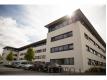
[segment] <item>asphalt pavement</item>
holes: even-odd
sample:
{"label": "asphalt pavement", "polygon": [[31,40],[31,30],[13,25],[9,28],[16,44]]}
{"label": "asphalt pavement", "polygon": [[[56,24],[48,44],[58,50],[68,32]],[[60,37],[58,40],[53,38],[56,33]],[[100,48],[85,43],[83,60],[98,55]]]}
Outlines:
{"label": "asphalt pavement", "polygon": [[30,75],[28,76],[32,75],[36,76],[37,75],[41,75],[39,76],[46,75],[54,75],[52,76],[56,75],[54,76],[59,75],[106,75],[106,73],[65,73],[67,72],[59,73],[52,73],[40,72],[27,70],[22,69],[12,68],[6,67],[2,65],[0,65],[0,75],[21,75],[19,76],[24,75]]}
{"label": "asphalt pavement", "polygon": [[7,67],[0,65],[0,75],[60,75],[62,73],[47,73],[43,72],[31,71],[22,69],[12,68]]}

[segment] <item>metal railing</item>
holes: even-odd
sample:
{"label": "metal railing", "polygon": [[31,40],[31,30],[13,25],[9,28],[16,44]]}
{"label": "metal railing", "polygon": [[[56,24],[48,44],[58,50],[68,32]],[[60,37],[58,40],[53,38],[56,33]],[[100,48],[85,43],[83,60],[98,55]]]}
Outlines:
{"label": "metal railing", "polygon": [[[73,67],[62,67],[58,69],[57,68],[57,72],[66,73],[78,73],[76,72],[81,73],[81,69],[78,69],[78,70]],[[48,72],[53,72],[53,69],[52,68],[48,68]]]}
{"label": "metal railing", "polygon": [[[63,67],[63,72],[74,73],[76,73],[77,72],[75,68],[73,67]],[[78,69],[78,72],[81,73],[81,69]]]}

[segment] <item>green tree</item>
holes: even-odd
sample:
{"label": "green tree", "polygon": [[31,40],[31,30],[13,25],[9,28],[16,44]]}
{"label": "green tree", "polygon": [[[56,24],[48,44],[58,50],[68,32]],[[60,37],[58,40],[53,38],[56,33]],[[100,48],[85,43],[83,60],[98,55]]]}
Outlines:
{"label": "green tree", "polygon": [[10,62],[11,61],[13,60],[13,52],[11,50],[10,53],[7,55],[6,60]]}
{"label": "green tree", "polygon": [[33,48],[28,48],[26,55],[25,53],[25,58],[27,61],[31,61],[34,60],[34,55],[35,57]]}
{"label": "green tree", "polygon": [[0,55],[0,61],[3,59],[1,53]]}

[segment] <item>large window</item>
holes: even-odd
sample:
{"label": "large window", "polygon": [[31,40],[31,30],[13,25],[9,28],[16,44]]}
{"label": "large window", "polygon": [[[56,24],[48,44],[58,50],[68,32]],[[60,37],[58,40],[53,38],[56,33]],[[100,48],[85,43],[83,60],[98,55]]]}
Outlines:
{"label": "large window", "polygon": [[42,55],[38,56],[35,56],[35,59],[45,59],[46,57],[46,55]]}
{"label": "large window", "polygon": [[20,53],[20,56],[22,56],[26,54],[27,53]]}
{"label": "large window", "polygon": [[72,36],[72,31],[62,34],[59,35],[51,38],[51,42],[56,41],[62,39],[67,38]]}
{"label": "large window", "polygon": [[106,59],[106,57],[100,53],[93,49],[87,45],[86,44],[87,51],[101,58]]}
{"label": "large window", "polygon": [[88,59],[88,65],[99,66],[105,66],[105,63],[104,62],[96,61],[98,60]]}
{"label": "large window", "polygon": [[63,58],[59,59],[53,59],[49,60],[53,63],[56,63],[62,65],[74,65],[74,58]]}
{"label": "large window", "polygon": [[17,54],[14,54],[14,56],[17,56]]}
{"label": "large window", "polygon": [[41,49],[34,51],[37,53],[46,52],[46,48],[42,49]]}
{"label": "large window", "polygon": [[73,49],[73,44],[74,43],[70,44],[59,46],[51,48],[51,53],[64,51],[71,50]]}
{"label": "large window", "polygon": [[49,28],[49,32],[59,29],[66,26],[67,25],[71,24],[72,22],[70,19],[68,20],[59,22],[50,26]]}
{"label": "large window", "polygon": [[98,48],[104,53],[107,52],[99,46],[96,42],[85,33],[84,32],[84,37],[94,45]]}

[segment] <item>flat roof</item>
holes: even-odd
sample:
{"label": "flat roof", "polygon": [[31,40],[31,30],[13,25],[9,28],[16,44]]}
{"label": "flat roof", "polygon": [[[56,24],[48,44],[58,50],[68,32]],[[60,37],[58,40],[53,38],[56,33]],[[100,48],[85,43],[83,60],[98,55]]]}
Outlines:
{"label": "flat roof", "polygon": [[77,14],[79,18],[78,18],[81,22],[85,22],[84,23],[83,25],[88,29],[86,30],[89,30],[92,35],[101,43],[103,47],[106,47],[106,43],[105,42],[98,33],[90,22],[82,12],[79,8],[75,13],[76,13],[76,16]]}
{"label": "flat roof", "polygon": [[40,46],[46,44],[46,39],[43,39],[43,40],[36,42],[30,44],[19,48],[17,49],[20,51],[30,47],[35,47]]}
{"label": "flat roof", "polygon": [[7,46],[2,49],[11,49],[21,51],[30,47],[35,47],[43,45],[47,44],[46,43],[46,39],[43,39],[43,40],[29,44],[30,45],[23,46],[19,48],[16,48],[8,46]]}
{"label": "flat roof", "polygon": [[[79,22],[84,22],[84,26],[86,27],[89,32],[90,30],[90,32],[101,44],[105,47],[106,47],[106,43],[104,41],[100,36],[92,25],[86,17],[82,12],[80,9],[76,9],[78,10],[74,11],[74,16],[72,16],[71,18],[72,22],[81,21]],[[70,17],[68,18],[68,16],[63,16],[65,17],[61,17],[61,18],[54,21],[45,26],[46,28],[53,27],[53,25],[58,23],[59,22],[63,20],[64,21],[65,19],[65,21],[70,18]]]}
{"label": "flat roof", "polygon": [[2,49],[9,49],[18,50],[18,48],[10,47],[12,46],[7,46]]}
{"label": "flat roof", "polygon": [[70,16],[66,15],[62,17],[44,26],[47,28],[48,28],[53,25],[57,23],[62,22],[69,19],[69,17]]}

